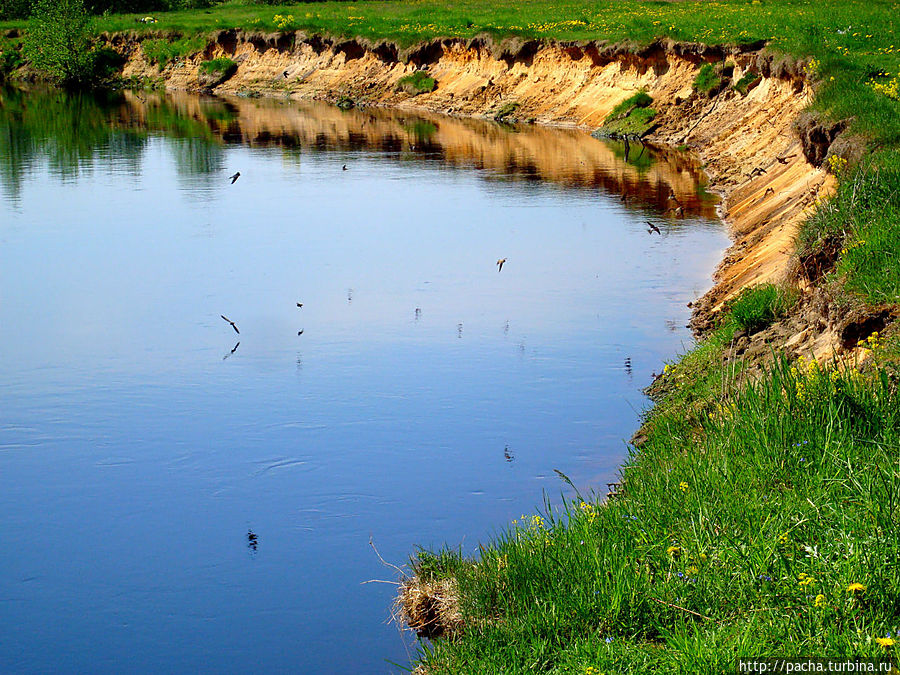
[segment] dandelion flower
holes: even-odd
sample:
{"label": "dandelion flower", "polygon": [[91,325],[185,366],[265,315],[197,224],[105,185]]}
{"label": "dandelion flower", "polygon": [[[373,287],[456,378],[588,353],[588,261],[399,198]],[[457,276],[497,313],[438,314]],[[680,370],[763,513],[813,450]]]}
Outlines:
{"label": "dandelion flower", "polygon": [[858,582],[854,582],[849,585],[847,589],[848,592],[861,592],[866,590],[866,586]]}
{"label": "dandelion flower", "polygon": [[821,594],[820,594],[815,597],[814,604],[815,607],[820,607],[824,605],[825,603],[825,596]]}
{"label": "dandelion flower", "polygon": [[875,638],[875,640],[878,644],[884,648],[889,648],[895,644],[895,640],[889,636],[884,638]]}

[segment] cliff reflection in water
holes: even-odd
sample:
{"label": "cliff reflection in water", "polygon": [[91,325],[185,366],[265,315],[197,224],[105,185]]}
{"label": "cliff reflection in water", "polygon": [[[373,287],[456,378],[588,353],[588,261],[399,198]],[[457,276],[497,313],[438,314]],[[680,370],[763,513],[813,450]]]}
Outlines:
{"label": "cliff reflection in water", "polygon": [[196,180],[224,170],[224,144],[280,148],[290,157],[299,152],[370,151],[392,155],[391,160],[439,164],[483,171],[488,180],[540,180],[572,189],[600,190],[621,196],[628,206],[659,211],[676,221],[670,197],[673,193],[685,217],[715,218],[715,199],[696,190],[703,178],[696,159],[676,150],[588,138],[583,131],[522,125],[510,126],[487,121],[372,108],[344,111],[326,104],[254,99],[223,99],[168,92],[117,92],[101,94],[68,94],[54,89],[0,89],[0,175],[5,196],[16,199],[24,178],[45,155],[52,171],[64,179],[92,169],[96,162],[114,159],[139,174],[148,136],[164,136],[172,142],[178,177],[191,177],[190,188],[197,188]]}

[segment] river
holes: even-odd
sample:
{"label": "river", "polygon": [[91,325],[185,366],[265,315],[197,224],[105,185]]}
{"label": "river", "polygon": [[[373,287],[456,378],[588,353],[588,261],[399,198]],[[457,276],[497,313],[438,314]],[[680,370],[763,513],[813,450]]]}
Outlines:
{"label": "river", "polygon": [[394,673],[408,665],[416,643],[389,620],[395,589],[396,574],[375,555],[402,566],[418,546],[453,546],[469,554],[512,520],[568,493],[557,468],[582,489],[606,493],[648,402],[640,391],[664,363],[691,344],[686,304],[702,294],[728,241],[695,160],[679,152],[599,141],[579,132],[373,109],[344,111],[323,105],[140,92],[96,96],[4,89],[0,95],[0,531],[0,670],[7,672]]}

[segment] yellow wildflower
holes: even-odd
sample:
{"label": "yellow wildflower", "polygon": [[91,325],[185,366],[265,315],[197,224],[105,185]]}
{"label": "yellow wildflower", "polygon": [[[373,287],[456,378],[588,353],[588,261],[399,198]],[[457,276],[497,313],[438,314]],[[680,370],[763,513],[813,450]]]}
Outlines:
{"label": "yellow wildflower", "polygon": [[861,592],[866,590],[866,586],[858,582],[854,582],[849,585],[847,589],[848,592]]}
{"label": "yellow wildflower", "polygon": [[895,644],[895,640],[889,636],[884,638],[875,638],[875,640],[878,644],[884,648],[889,648]]}
{"label": "yellow wildflower", "polygon": [[822,594],[818,594],[815,598],[814,602],[814,606],[816,607],[820,607],[824,605],[825,603],[825,596]]}
{"label": "yellow wildflower", "polygon": [[667,554],[675,558],[679,557],[681,550],[679,546],[671,545],[666,550]]}
{"label": "yellow wildflower", "polygon": [[683,481],[679,483],[679,487],[683,493],[687,492],[689,485],[685,482]]}

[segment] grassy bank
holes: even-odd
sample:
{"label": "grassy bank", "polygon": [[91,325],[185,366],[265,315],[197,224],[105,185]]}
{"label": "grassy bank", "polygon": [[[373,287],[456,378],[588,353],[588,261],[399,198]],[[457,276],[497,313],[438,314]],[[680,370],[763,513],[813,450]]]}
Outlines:
{"label": "grassy bank", "polygon": [[425,579],[451,575],[458,586],[464,627],[461,639],[439,641],[425,656],[429,673],[528,672],[579,673],[665,672],[670,673],[733,673],[738,656],[884,656],[892,653],[891,639],[900,642],[900,491],[897,377],[892,369],[865,376],[854,369],[826,370],[812,364],[777,362],[761,381],[734,388],[735,369],[722,367],[720,356],[734,327],[723,329],[664,376],[673,382],[668,399],[658,406],[647,426],[649,439],[623,468],[626,493],[603,505],[588,495],[553,511],[515,523],[473,562],[448,554],[421,553],[416,565]]}
{"label": "grassy bank", "polygon": [[[849,128],[825,165],[840,178],[838,190],[803,227],[797,242],[798,275],[810,283],[829,313],[882,317],[875,323],[859,322],[857,336],[871,357],[861,369],[857,358],[828,366],[776,356],[761,374],[735,354],[734,344],[797,310],[806,301],[788,288],[768,287],[743,295],[704,341],[669,367],[654,387],[657,403],[642,429],[646,439],[622,467],[624,492],[608,502],[590,493],[510,524],[505,533],[483,546],[475,561],[451,551],[422,551],[413,562],[420,580],[457,593],[452,606],[460,632],[429,647],[421,656],[428,673],[502,673],[733,672],[739,656],[892,656],[900,644],[900,347],[890,317],[900,303],[900,41],[896,32],[897,2],[805,2],[785,0],[590,3],[542,0],[503,4],[464,0],[449,5],[427,0],[416,2],[317,3],[279,6],[227,3],[211,10],[154,15],[155,24],[136,23],[136,15],[96,18],[95,30],[171,31],[172,38],[155,35],[143,43],[147,55],[162,62],[200,48],[205,32],[226,28],[268,31],[302,30],[338,36],[396,40],[402,46],[444,35],[627,41],[640,45],[662,37],[705,43],[747,43],[767,39],[769,48],[805,60],[807,77],[817,86],[813,112],[823,120],[846,120]],[[714,96],[717,80],[696,85]],[[653,112],[648,100],[634,109]]]}

